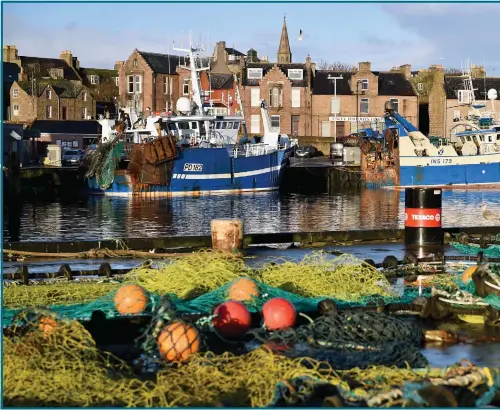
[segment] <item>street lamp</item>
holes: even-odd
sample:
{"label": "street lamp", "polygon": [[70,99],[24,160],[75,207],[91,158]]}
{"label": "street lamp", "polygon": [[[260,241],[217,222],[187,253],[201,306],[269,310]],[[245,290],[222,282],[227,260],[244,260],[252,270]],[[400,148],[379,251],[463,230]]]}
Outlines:
{"label": "street lamp", "polygon": [[337,134],[336,129],[337,116],[340,112],[340,107],[339,100],[337,100],[336,87],[336,81],[341,79],[342,81],[343,77],[342,75],[337,77],[332,76],[328,76],[328,79],[334,81],[334,100],[336,105],[334,110],[332,110],[332,114],[334,114],[334,142],[336,142],[336,138]]}

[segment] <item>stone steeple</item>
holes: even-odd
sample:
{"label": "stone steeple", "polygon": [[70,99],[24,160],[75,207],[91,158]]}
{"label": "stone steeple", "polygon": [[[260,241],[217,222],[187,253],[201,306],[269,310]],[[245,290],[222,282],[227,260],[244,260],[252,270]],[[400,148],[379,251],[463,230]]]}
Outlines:
{"label": "stone steeple", "polygon": [[282,31],[279,48],[277,55],[277,64],[290,64],[292,61],[292,54],[290,48],[289,40],[288,35],[286,23],[286,15],[284,19]]}

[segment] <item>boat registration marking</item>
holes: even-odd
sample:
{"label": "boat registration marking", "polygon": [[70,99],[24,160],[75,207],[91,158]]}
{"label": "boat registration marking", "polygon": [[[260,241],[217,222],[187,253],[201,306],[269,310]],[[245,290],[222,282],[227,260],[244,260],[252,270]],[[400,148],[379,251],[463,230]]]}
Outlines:
{"label": "boat registration marking", "polygon": [[183,171],[199,172],[202,171],[203,168],[203,164],[185,163],[184,166]]}
{"label": "boat registration marking", "polygon": [[430,163],[433,164],[452,164],[453,162],[454,161],[450,158],[440,158],[436,159],[431,159]]}

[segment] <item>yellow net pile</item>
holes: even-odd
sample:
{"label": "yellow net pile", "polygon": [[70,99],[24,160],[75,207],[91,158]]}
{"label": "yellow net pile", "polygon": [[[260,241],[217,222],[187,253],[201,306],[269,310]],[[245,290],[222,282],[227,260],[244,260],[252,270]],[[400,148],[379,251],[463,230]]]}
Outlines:
{"label": "yellow net pile", "polygon": [[187,364],[168,367],[158,372],[152,380],[140,380],[129,366],[112,356],[99,352],[90,334],[76,321],[59,321],[53,326],[36,326],[29,334],[4,337],[4,399],[6,405],[27,406],[43,405],[48,406],[131,406],[135,407],[206,406],[231,405],[261,407],[269,405],[272,401],[276,384],[297,377],[305,376],[340,387],[345,391],[350,391],[346,379],[357,382],[358,386],[353,394],[359,397],[368,396],[366,390],[376,384],[378,389],[412,380],[422,380],[425,375],[413,371],[381,367],[364,370],[354,369],[344,372],[334,372],[328,364],[310,359],[292,359],[272,354],[270,350],[263,347],[240,357],[227,353],[217,356],[211,353],[196,354]]}

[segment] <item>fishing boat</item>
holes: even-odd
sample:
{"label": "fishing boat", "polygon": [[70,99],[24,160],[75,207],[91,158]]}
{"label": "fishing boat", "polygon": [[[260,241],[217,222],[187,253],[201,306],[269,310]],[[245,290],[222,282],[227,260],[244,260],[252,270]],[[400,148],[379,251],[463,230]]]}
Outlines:
{"label": "fishing boat", "polygon": [[[496,121],[492,112],[484,112],[478,111],[485,106],[475,101],[471,75],[469,71],[463,74],[465,89],[470,92],[472,112],[462,124],[466,130],[459,132],[455,132],[448,138],[429,138],[422,134],[416,127],[394,110],[392,103],[388,101],[385,106],[385,116],[384,132],[380,134],[373,130],[363,130],[359,145],[362,151],[361,170],[366,186],[406,188],[415,186],[449,188],[500,188],[500,124]],[[497,95],[495,90],[490,90],[488,94],[493,103]]]}
{"label": "fishing boat", "polygon": [[[247,134],[241,100],[238,89],[235,94],[241,111],[238,115],[211,115],[209,103],[205,102],[208,90],[202,91],[199,72],[210,67],[201,67],[198,52],[203,49],[190,43],[189,49],[174,49],[188,54],[189,65],[184,67],[191,72],[192,100],[182,97],[176,102],[176,113],[165,113],[142,118],[134,108],[122,108],[120,119],[101,119],[102,137],[96,149],[86,161],[88,186],[93,193],[117,196],[144,195],[165,196],[188,195],[204,195],[275,190],[279,189],[284,170],[299,141],[273,131],[265,100],[261,101],[261,112],[264,128],[264,135],[250,139]],[[238,140],[239,129],[243,129],[243,136]]]}

